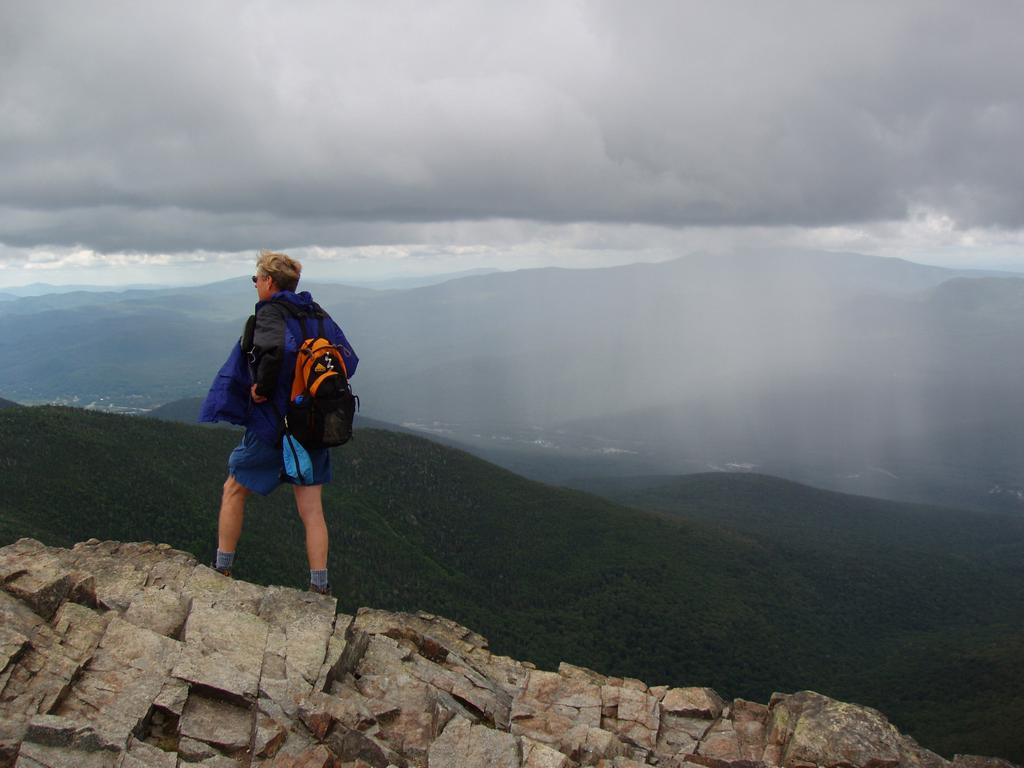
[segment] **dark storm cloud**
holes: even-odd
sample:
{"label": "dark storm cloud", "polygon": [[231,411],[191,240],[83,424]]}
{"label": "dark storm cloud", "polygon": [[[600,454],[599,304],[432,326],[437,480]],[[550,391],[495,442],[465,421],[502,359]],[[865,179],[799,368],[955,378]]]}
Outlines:
{"label": "dark storm cloud", "polygon": [[903,218],[914,208],[935,209],[964,226],[1024,226],[1024,103],[1017,33],[1024,25],[1024,5],[1009,2],[957,3],[605,3],[161,4],[68,2],[0,6],[0,241],[19,246],[79,243],[102,250],[241,249],[259,242],[342,245],[380,237],[388,224],[486,218],[728,225],[834,225]]}

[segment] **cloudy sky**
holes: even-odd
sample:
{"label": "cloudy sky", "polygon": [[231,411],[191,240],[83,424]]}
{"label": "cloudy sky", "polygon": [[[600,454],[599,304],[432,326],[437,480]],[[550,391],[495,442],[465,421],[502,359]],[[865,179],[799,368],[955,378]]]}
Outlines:
{"label": "cloudy sky", "polygon": [[0,3],[0,288],[38,281],[57,283],[200,282],[246,273],[259,247],[287,249],[307,262],[307,276],[362,280],[484,267],[589,266],[662,259],[691,252],[768,244],[892,255],[929,263],[1024,270],[1024,57],[1019,53],[1024,4],[1017,2],[709,2],[222,2],[210,3],[66,2]]}

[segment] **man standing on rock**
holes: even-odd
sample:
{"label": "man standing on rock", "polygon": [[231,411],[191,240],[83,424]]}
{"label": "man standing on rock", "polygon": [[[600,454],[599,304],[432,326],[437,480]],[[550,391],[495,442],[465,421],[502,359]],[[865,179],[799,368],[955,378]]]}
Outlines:
{"label": "man standing on rock", "polygon": [[[308,292],[295,293],[301,272],[301,264],[284,254],[261,250],[253,280],[260,300],[242,338],[215,378],[200,413],[200,422],[226,421],[247,427],[241,442],[230,454],[219,514],[218,544],[214,568],[229,577],[243,523],[245,500],[252,492],[267,496],[282,482],[292,483],[297,509],[304,525],[310,572],[310,591],[330,595],[327,564],[328,534],[322,507],[322,485],[331,481],[330,453],[328,448],[310,448],[308,452],[312,465],[312,483],[300,484],[285,472],[282,454],[283,415],[288,405],[297,352],[304,339],[301,323],[281,302],[311,313],[320,310]],[[341,352],[348,377],[354,374],[359,360],[338,325],[324,313],[322,335]]]}

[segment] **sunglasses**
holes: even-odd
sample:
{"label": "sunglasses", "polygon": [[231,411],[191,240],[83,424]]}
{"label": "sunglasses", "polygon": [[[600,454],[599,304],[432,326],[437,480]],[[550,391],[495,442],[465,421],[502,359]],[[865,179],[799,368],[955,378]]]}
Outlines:
{"label": "sunglasses", "polygon": [[255,284],[257,283],[259,278],[257,275],[253,275],[251,278],[253,284]]}

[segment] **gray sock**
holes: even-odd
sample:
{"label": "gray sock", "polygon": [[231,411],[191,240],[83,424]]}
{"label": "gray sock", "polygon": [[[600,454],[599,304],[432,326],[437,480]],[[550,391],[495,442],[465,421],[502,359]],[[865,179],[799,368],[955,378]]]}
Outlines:
{"label": "gray sock", "polygon": [[219,569],[231,569],[235,555],[235,552],[224,552],[217,548],[215,566]]}
{"label": "gray sock", "polygon": [[328,586],[328,572],[327,568],[322,570],[310,570],[310,583],[314,586],[321,588]]}

